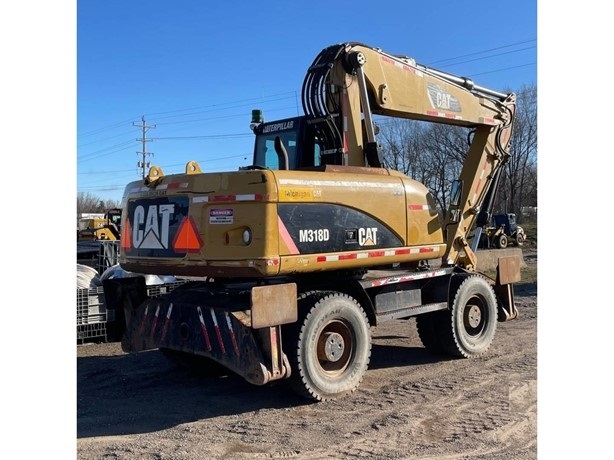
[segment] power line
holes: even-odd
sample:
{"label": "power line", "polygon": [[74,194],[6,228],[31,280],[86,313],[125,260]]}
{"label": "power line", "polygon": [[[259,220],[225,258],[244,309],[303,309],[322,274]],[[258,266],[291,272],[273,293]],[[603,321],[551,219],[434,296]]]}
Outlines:
{"label": "power line", "polygon": [[[88,142],[80,144],[76,144],[78,148],[82,148],[90,145],[99,144],[100,142],[109,140],[114,139],[120,137],[124,137],[131,133],[133,131],[127,132],[129,131],[124,131],[124,132],[98,140]],[[121,126],[125,126],[125,123],[124,125]]]}
{"label": "power line", "polygon": [[[182,117],[226,109],[243,107],[252,102],[256,102],[265,103],[288,99],[296,97],[298,91],[287,91],[281,93],[273,94],[264,98],[250,98],[231,101],[221,104],[215,104],[158,112],[153,112],[148,114],[149,117],[156,116],[157,120],[168,118]],[[427,65],[441,65],[453,61],[483,54],[529,43],[535,43],[537,39],[529,39],[480,51],[465,54],[454,57],[445,58],[432,61]],[[125,125],[126,122],[122,122],[81,134],[80,136],[86,136],[99,133],[108,129],[112,129],[119,126]],[[506,53],[501,53],[496,55],[487,56],[463,62],[472,62],[478,60],[488,59]],[[509,53],[530,49],[535,47],[528,47],[521,50],[512,50]],[[450,65],[461,64],[459,62],[448,64]],[[179,121],[178,123],[186,123],[190,121]],[[497,70],[491,71],[496,72]]]}
{"label": "power line", "polygon": [[151,140],[188,140],[211,139],[217,139],[238,138],[253,137],[253,133],[238,133],[234,134],[230,134],[208,135],[184,136],[164,137],[159,137],[151,138]]}
{"label": "power line", "polygon": [[[120,144],[116,144],[84,155],[80,155],[77,161],[79,162],[84,161],[100,158],[104,156],[126,150],[132,145],[134,141],[127,141]],[[108,151],[112,149],[112,151]]]}
{"label": "power line", "polygon": [[536,47],[530,47],[528,48],[524,48],[505,52],[491,55],[479,58],[471,59],[454,63],[448,64],[444,67],[450,67],[471,62],[479,61],[481,60],[499,56],[506,55],[535,48]]}
{"label": "power line", "polygon": [[101,133],[102,132],[124,126],[129,122],[133,121],[135,117],[119,122],[100,128],[89,131],[78,135],[78,137],[85,136],[89,136]]}
{"label": "power line", "polygon": [[486,74],[494,73],[517,68],[525,67],[538,64],[535,62],[532,63],[522,64],[521,65],[513,66],[508,67],[489,71],[482,72],[470,75],[472,77],[473,77]]}
{"label": "power line", "polygon": [[[489,49],[481,51],[466,54],[450,58],[446,58],[433,61],[430,65],[441,65],[448,61],[455,61],[455,60],[478,55],[511,47],[528,43],[532,43],[537,41],[535,38],[530,40],[522,41]],[[491,56],[485,56],[484,59],[489,57]],[[534,48],[533,46],[529,48]],[[529,49],[528,47],[524,49]]]}
{"label": "power line", "polygon": [[[217,162],[222,161],[242,158],[244,159],[250,155],[246,154],[237,154],[221,157],[211,158],[196,160],[198,162],[204,164],[208,164]],[[104,174],[114,174],[129,173],[133,170],[129,169],[122,169],[124,170],[104,171],[98,171],[78,172],[77,175],[82,176],[100,176]],[[169,168],[181,167],[185,166],[185,163],[176,163],[174,164],[159,165],[162,169]]]}
{"label": "power line", "polygon": [[[133,126],[141,128],[142,136],[139,140],[142,144],[142,151],[136,153],[141,156],[141,160],[137,164],[141,171],[143,178],[148,165],[147,156],[154,154],[146,151],[146,143],[155,140],[180,141],[190,141],[241,138],[252,137],[252,133],[238,133],[207,135],[197,135],[154,137],[146,138],[147,129],[155,128],[158,125],[146,126],[144,114],[140,123],[133,119],[113,124],[81,134],[77,137],[91,136],[124,126],[128,121],[132,121]],[[235,100],[224,103],[159,112],[153,112],[147,115],[149,117],[156,116],[156,118],[168,120],[188,117],[205,113],[243,107],[255,102],[266,104],[299,97],[297,91],[288,91],[271,95],[265,98],[260,97]],[[459,56],[431,61],[436,65],[446,64],[451,65],[461,64],[462,62],[452,62],[462,59],[470,58],[493,52],[536,42],[536,38],[496,47],[481,51],[464,54]],[[124,146],[134,141],[112,145],[78,157],[78,162],[96,159],[105,156],[120,152],[129,148]],[[205,120],[215,120],[223,118],[235,118],[243,115],[236,114],[185,120],[165,121],[163,125],[180,124],[185,124],[188,129],[187,124]],[[518,65],[467,75],[470,77],[503,71],[516,68],[524,67],[537,64],[534,62]],[[530,49],[535,47],[526,47],[518,50],[511,50],[493,55],[474,58],[463,62],[470,62],[493,58],[502,54],[514,53]],[[270,114],[283,109],[266,109]],[[206,159],[207,163],[222,159],[218,158],[214,160]],[[90,142],[77,147],[94,144],[94,142]],[[104,174],[105,170],[98,173]],[[102,139],[99,143],[107,139]],[[119,136],[113,136],[108,139]]]}
{"label": "power line", "polygon": [[[174,118],[177,117],[201,114],[202,113],[219,112],[220,110],[224,110],[249,106],[253,105],[254,102],[263,103],[268,103],[291,99],[294,100],[296,96],[296,91],[289,93],[281,93],[278,95],[272,95],[265,98],[251,98],[230,102],[223,104],[216,104],[199,108],[182,109],[165,112],[153,113],[149,113],[150,116],[169,113],[182,112],[188,112],[179,114],[166,116],[163,117],[157,116],[156,119]],[[278,96],[285,96],[283,97],[276,97]]]}

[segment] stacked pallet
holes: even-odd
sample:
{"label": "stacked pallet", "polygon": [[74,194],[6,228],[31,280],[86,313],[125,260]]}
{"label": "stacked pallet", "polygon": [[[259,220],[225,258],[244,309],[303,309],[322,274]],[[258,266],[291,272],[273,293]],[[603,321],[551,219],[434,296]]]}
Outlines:
{"label": "stacked pallet", "polygon": [[87,341],[105,341],[106,337],[106,323],[114,319],[108,318],[104,298],[104,294],[100,277],[97,271],[93,268],[85,265],[77,264],[77,341],[82,344]]}

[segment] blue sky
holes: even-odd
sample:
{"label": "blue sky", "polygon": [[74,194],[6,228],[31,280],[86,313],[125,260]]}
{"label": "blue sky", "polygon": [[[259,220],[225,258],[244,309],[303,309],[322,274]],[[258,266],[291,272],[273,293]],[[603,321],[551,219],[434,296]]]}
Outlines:
{"label": "blue sky", "polygon": [[180,172],[188,160],[197,160],[205,171],[236,170],[239,166],[250,164],[253,136],[248,127],[252,108],[264,109],[265,119],[271,120],[300,114],[301,85],[307,69],[321,49],[335,43],[354,41],[381,48],[389,53],[409,55],[422,64],[472,79],[479,85],[501,91],[537,83],[537,2],[518,0],[511,9],[506,2],[479,1],[469,2],[449,1],[413,2],[408,1],[350,2],[313,1],[309,2],[274,1],[213,3],[193,0],[165,1],[109,0],[77,2],[77,191],[120,201],[125,184],[142,176],[137,163],[142,160],[142,116],[146,124],[145,161],[162,167],[166,173]]}

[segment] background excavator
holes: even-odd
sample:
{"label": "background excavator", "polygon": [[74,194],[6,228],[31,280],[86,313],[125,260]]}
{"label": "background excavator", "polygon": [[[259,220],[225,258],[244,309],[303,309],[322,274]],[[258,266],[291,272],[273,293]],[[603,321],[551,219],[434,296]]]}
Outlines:
{"label": "background excavator", "polygon": [[484,228],[478,248],[492,248],[503,249],[507,248],[509,244],[516,246],[522,246],[526,240],[526,234],[523,228],[516,221],[516,215],[514,213],[498,214],[492,216],[492,221],[491,226]]}
{"label": "background excavator", "polygon": [[121,229],[121,208],[114,208],[106,210],[100,217],[86,217],[78,221],[77,236],[77,241],[80,242],[106,240],[114,241],[119,240]]}
{"label": "background excavator", "polygon": [[[307,71],[302,90],[303,116],[264,123],[260,110],[253,111],[251,127],[255,135],[253,164],[236,171],[205,174],[194,160],[187,163],[184,173],[167,175],[154,165],[145,179],[126,185],[123,201],[119,264],[134,273],[173,275],[190,280],[164,296],[148,300],[143,277],[104,281],[107,308],[115,310],[115,317],[125,325],[121,346],[126,353],[158,348],[171,359],[202,368],[221,366],[258,386],[285,378],[299,394],[317,401],[332,399],[353,392],[363,379],[371,356],[371,329],[386,320],[415,318],[420,338],[427,350],[468,359],[486,353],[494,337],[497,323],[517,317],[512,284],[520,280],[520,257],[500,257],[495,280],[478,271],[476,253],[480,233],[488,218],[501,171],[509,157],[509,145],[515,110],[515,95],[499,93],[476,85],[471,81],[419,65],[411,58],[393,55],[359,43],[343,43],[324,48]],[[419,182],[382,165],[373,116],[385,116],[462,126],[472,130],[461,174],[451,187],[449,209],[438,211],[430,191]],[[470,244],[469,231],[477,235]]]}

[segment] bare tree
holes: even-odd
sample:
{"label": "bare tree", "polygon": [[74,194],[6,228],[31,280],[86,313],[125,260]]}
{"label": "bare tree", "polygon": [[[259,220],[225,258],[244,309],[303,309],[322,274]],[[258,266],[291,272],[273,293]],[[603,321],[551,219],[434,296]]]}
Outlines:
{"label": "bare tree", "polygon": [[447,200],[451,182],[458,177],[467,151],[467,130],[452,126],[412,120],[395,119],[382,125],[379,139],[383,154],[383,161],[385,166],[402,172],[427,186],[438,204],[439,209],[443,210],[447,208]]}
{"label": "bare tree", "polygon": [[115,200],[103,199],[88,192],[78,192],[77,197],[77,214],[82,213],[102,213],[109,209],[113,208],[120,207],[120,203]]}
{"label": "bare tree", "polygon": [[512,212],[521,218],[521,211],[524,206],[537,206],[537,90],[536,85],[524,86],[517,92],[517,104],[516,113],[512,135],[511,150],[511,157],[505,168],[496,205],[500,212]]}
{"label": "bare tree", "polygon": [[441,212],[448,208],[448,198],[452,182],[459,177],[468,149],[467,137],[468,129],[449,125],[439,124],[430,124],[424,135],[423,143],[425,154],[422,160],[425,173],[422,181],[433,194]]}
{"label": "bare tree", "polygon": [[386,128],[381,130],[379,140],[384,152],[383,159],[384,165],[388,168],[397,170],[412,178],[416,179],[422,175],[421,166],[421,158],[423,149],[421,145],[422,133],[424,125],[419,122],[413,122],[408,120],[398,119],[391,119],[381,124]]}
{"label": "bare tree", "polygon": [[[382,150],[384,166],[398,170],[423,183],[435,197],[440,210],[447,209],[451,182],[458,178],[468,151],[468,137],[471,133],[470,129],[443,124],[437,124],[411,120],[393,119],[382,124],[378,138]],[[517,107],[509,160],[504,169],[493,211],[497,213],[514,212],[521,218],[522,206],[537,206],[537,90],[535,86],[524,86],[517,94]]]}

